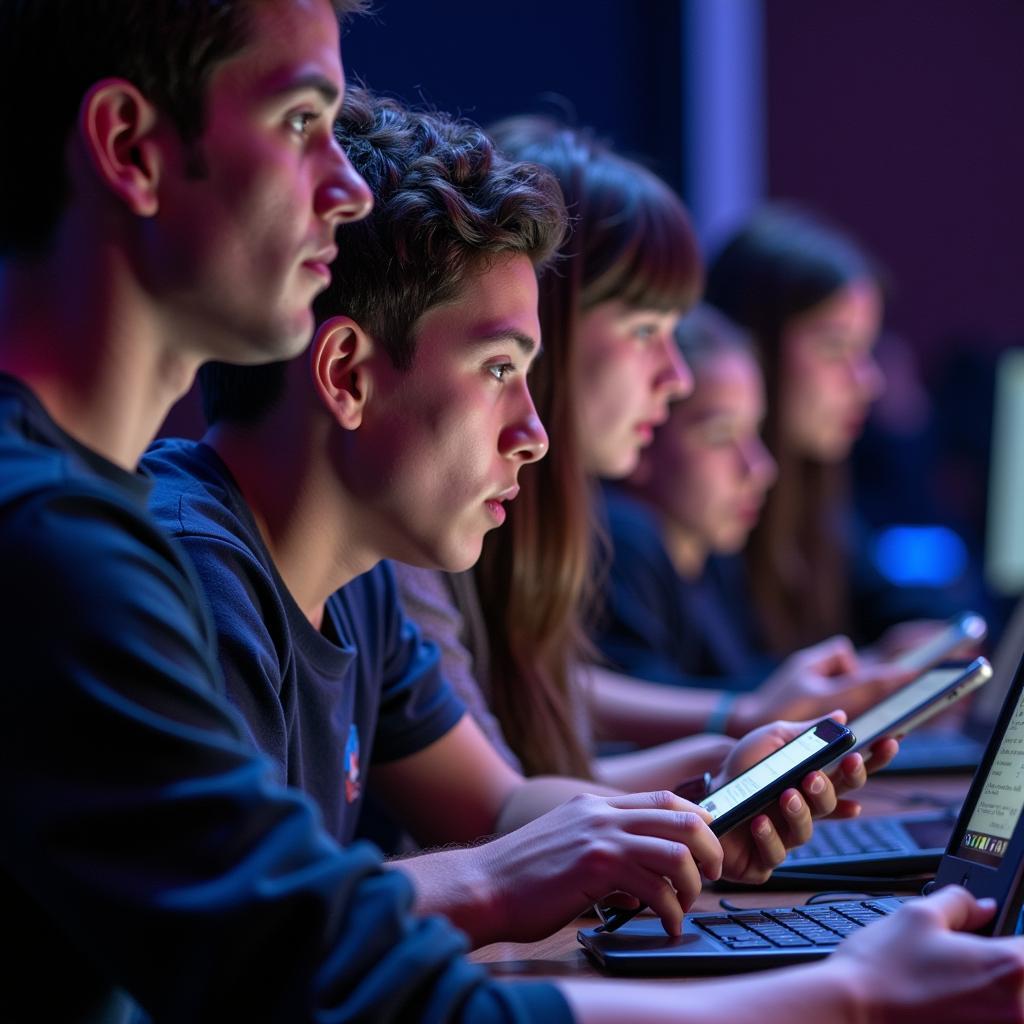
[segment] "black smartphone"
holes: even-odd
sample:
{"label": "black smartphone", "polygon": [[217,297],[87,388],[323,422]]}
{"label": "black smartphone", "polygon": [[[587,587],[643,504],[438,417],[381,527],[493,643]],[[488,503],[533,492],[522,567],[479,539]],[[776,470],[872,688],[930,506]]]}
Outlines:
{"label": "black smartphone", "polygon": [[[789,788],[799,788],[801,781],[809,772],[828,766],[854,745],[855,737],[852,731],[834,720],[825,718],[718,789],[700,802],[700,806],[712,814],[710,828],[719,838],[769,807]],[[644,905],[629,909],[610,908],[594,905],[604,931],[614,931],[644,909]]]}
{"label": "black smartphone", "polygon": [[788,788],[798,788],[806,773],[828,766],[854,745],[855,737],[850,729],[827,717],[699,802],[700,806],[712,814],[711,829],[719,838],[771,805]]}

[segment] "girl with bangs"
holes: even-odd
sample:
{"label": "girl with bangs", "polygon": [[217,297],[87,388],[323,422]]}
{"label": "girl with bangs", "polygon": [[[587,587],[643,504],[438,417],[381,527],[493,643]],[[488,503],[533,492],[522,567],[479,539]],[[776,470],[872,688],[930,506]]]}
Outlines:
{"label": "girl with bangs", "polygon": [[[823,678],[857,666],[811,651],[783,664],[742,718],[722,716],[722,690],[675,690],[630,679],[591,664],[597,656],[587,636],[598,607],[603,525],[597,479],[628,476],[673,402],[689,393],[693,380],[673,338],[678,318],[698,300],[703,278],[700,254],[687,212],[671,189],[648,170],[611,152],[586,131],[565,128],[545,118],[511,118],[491,129],[499,146],[515,158],[545,165],[560,182],[573,225],[556,262],[540,281],[539,311],[544,349],[530,376],[531,392],[550,439],[549,455],[520,474],[520,496],[509,505],[506,526],[487,535],[479,563],[472,572],[453,576],[396,566],[405,608],[442,651],[446,674],[501,752],[527,774],[566,774],[593,778],[626,789],[671,787],[687,776],[716,768],[733,744],[722,733],[738,736],[774,719],[818,717],[841,705],[852,713],[878,697],[879,673],[845,675],[823,687]],[[593,734],[650,748],[614,757],[593,758]]]}

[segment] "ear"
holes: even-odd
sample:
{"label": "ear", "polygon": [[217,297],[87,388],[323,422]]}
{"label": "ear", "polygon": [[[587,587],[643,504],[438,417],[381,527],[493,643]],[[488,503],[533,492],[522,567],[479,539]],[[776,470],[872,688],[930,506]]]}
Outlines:
{"label": "ear", "polygon": [[322,403],[342,429],[355,430],[361,425],[366,405],[372,390],[372,374],[369,361],[375,349],[371,337],[352,318],[341,316],[328,319],[318,329],[312,343],[310,368],[315,389]]}
{"label": "ear", "polygon": [[141,217],[154,216],[159,206],[157,188],[162,161],[161,151],[155,132],[159,119],[157,110],[136,87],[126,80],[111,78],[96,82],[85,94],[79,110],[78,135],[93,169],[103,184],[119,197],[132,212]]}

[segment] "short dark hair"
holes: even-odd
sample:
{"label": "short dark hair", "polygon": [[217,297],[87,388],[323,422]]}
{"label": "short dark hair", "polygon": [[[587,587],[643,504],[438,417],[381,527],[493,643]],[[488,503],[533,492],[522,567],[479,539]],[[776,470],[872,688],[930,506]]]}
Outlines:
{"label": "short dark hair", "polygon": [[[175,126],[185,142],[195,141],[203,130],[206,86],[213,68],[245,45],[252,7],[261,0],[0,0],[0,136],[7,141],[0,165],[0,257],[29,256],[45,251],[70,195],[65,150],[83,97],[93,83],[109,76],[130,80]],[[339,17],[359,9],[364,0],[331,0]]]}
{"label": "short dark hair", "polygon": [[[500,155],[487,134],[473,123],[436,112],[414,111],[395,101],[353,86],[335,127],[336,138],[374,194],[374,209],[366,219],[344,227],[330,285],[313,304],[318,325],[338,313],[353,317],[383,347],[396,369],[408,370],[415,360],[415,325],[424,313],[456,295],[470,273],[498,255],[525,254],[539,271],[555,253],[566,230],[565,210],[558,184],[547,169]],[[203,368],[200,375],[207,421],[257,422],[281,396],[285,376],[283,363],[242,367],[216,363]]]}

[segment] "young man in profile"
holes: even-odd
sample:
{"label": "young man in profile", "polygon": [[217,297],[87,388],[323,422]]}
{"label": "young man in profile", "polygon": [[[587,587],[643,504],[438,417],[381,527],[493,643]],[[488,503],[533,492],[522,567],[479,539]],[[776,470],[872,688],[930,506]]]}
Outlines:
{"label": "young man in profile", "polygon": [[314,0],[125,0],[85,4],[77,0],[0,0],[0,125],[6,140],[0,205],[0,562],[3,566],[2,811],[0,890],[15,943],[5,957],[0,1015],[5,1020],[311,1020],[326,1016],[523,1018],[566,1015],[564,1001],[548,986],[502,992],[458,956],[465,942],[446,922],[409,917],[411,886],[364,844],[343,852],[323,833],[308,801],[276,785],[223,697],[213,634],[191,569],[144,510],[147,487],[134,466],[174,400],[188,387],[200,362],[212,358],[252,362],[293,356],[309,342],[312,297],[326,285],[338,224],[364,216],[372,200],[330,131],[344,91],[337,18],[351,4]]}
{"label": "young man in profile", "polygon": [[[369,196],[332,141],[328,127],[343,92],[336,23],[327,0],[118,0],[0,0],[0,126],[7,144],[0,197],[0,563],[4,568],[2,704],[0,886],[13,943],[5,954],[0,1016],[9,1021],[404,1020],[568,1020],[566,1004],[551,985],[499,986],[459,957],[464,941],[444,922],[409,916],[410,886],[363,845],[343,852],[320,831],[308,802],[276,786],[223,699],[210,629],[188,564],[142,510],[144,486],[133,473],[137,457],[200,361],[213,357],[251,362],[299,352],[310,328],[308,300],[323,284],[336,224],[365,214]],[[928,972],[964,995],[972,978],[992,979],[1015,955],[1005,943],[948,934],[945,922],[973,926],[985,915],[963,894],[932,902],[934,922],[918,913],[915,958],[888,964],[904,990],[924,991]],[[561,987],[583,1021],[622,1019],[622,1002],[654,1019],[678,1019],[680,992],[569,982]],[[803,1007],[816,970],[753,984],[782,1014]],[[721,1019],[733,1010],[730,989],[686,989],[697,1019]],[[841,972],[846,984],[872,980],[870,956],[865,970]],[[898,958],[902,932],[883,948]],[[740,987],[747,1007],[757,1004],[749,984]],[[835,1003],[826,988],[815,1005]]]}

